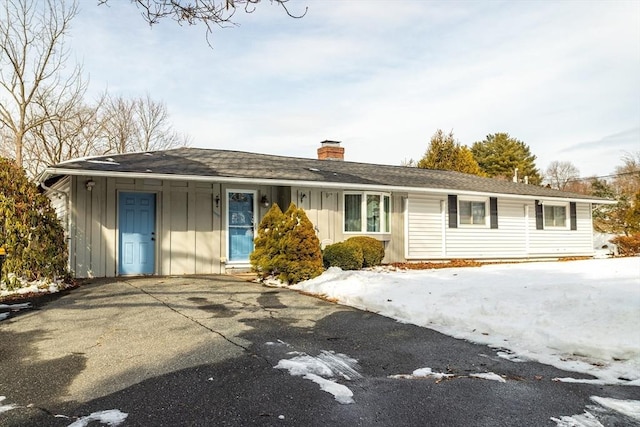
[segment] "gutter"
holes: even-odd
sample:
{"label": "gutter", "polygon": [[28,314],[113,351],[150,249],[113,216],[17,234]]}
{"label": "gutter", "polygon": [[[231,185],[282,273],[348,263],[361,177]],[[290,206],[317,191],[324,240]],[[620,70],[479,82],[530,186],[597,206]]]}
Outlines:
{"label": "gutter", "polygon": [[233,183],[285,186],[297,186],[315,188],[324,188],[362,190],[380,191],[381,188],[395,192],[438,194],[449,194],[453,193],[462,195],[479,196],[494,195],[516,199],[529,200],[535,199],[571,202],[590,202],[596,204],[616,204],[616,201],[600,199],[569,197],[558,197],[538,195],[527,195],[504,193],[481,192],[477,191],[396,186],[392,186],[373,184],[358,184],[295,180],[277,179],[212,176],[164,174],[133,172],[122,172],[53,168],[49,168],[40,176],[43,183],[48,177],[56,175],[71,175],[80,176],[89,175],[97,177],[123,177],[137,179],[150,179],[182,181],[187,180],[200,182]]}

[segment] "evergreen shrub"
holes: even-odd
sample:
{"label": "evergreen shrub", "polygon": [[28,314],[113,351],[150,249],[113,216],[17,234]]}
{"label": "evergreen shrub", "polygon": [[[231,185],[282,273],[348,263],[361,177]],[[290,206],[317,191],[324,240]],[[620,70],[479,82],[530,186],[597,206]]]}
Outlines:
{"label": "evergreen shrub", "polygon": [[279,206],[275,202],[258,225],[257,236],[254,240],[254,249],[250,256],[250,261],[253,271],[258,273],[263,279],[271,275],[278,275],[280,272],[279,260],[281,241],[284,229],[285,217]]}
{"label": "evergreen shrub", "polygon": [[10,286],[16,285],[7,279],[7,274],[12,273],[17,277],[31,281],[44,279],[55,280],[68,278],[67,266],[68,254],[64,231],[47,197],[40,192],[35,184],[29,181],[24,170],[11,160],[0,157],[0,246],[5,248],[7,255],[1,273],[2,280]]}
{"label": "evergreen shrub", "polygon": [[347,241],[335,243],[326,247],[323,253],[323,260],[325,268],[334,267],[338,267],[344,270],[357,270],[362,268],[364,259],[361,245],[347,240]]}
{"label": "evergreen shrub", "polygon": [[279,279],[292,285],[293,284],[319,276],[323,271],[322,253],[320,247],[320,243],[313,226],[303,209],[297,208],[295,204],[291,203],[284,215],[285,219],[284,232],[281,241],[281,248],[279,262],[280,270]]}
{"label": "evergreen shrub", "polygon": [[317,237],[313,226],[303,209],[299,209],[292,203],[284,214],[275,203],[259,224],[256,240],[254,240],[254,250],[250,257],[253,271],[257,272],[263,279],[272,275],[287,283],[292,284],[318,276],[323,272],[322,254],[319,241]]}
{"label": "evergreen shrub", "polygon": [[366,236],[355,236],[347,239],[347,242],[355,243],[361,247],[363,255],[363,267],[371,267],[380,265],[385,255],[384,243],[374,238]]}

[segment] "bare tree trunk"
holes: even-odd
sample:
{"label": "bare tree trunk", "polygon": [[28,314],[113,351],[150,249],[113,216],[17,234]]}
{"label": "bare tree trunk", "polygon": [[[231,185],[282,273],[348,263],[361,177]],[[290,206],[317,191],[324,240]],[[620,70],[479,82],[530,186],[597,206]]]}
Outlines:
{"label": "bare tree trunk", "polygon": [[[85,87],[81,80],[81,67],[77,65],[67,77],[63,77],[62,71],[68,59],[68,51],[64,46],[64,38],[69,29],[70,22],[77,13],[77,5],[73,2],[68,8],[62,0],[35,1],[31,0],[6,0],[0,11],[0,125],[13,139],[13,154],[17,165],[24,166],[23,154],[26,138],[36,128],[53,120],[59,120],[63,111],[54,107],[61,100],[79,100],[84,92]],[[39,101],[43,99],[56,100],[44,110]]]}

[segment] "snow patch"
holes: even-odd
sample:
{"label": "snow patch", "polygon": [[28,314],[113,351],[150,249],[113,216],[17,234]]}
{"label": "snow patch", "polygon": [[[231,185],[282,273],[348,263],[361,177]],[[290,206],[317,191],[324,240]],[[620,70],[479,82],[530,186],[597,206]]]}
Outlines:
{"label": "snow patch", "polygon": [[342,404],[347,404],[354,403],[353,396],[353,392],[347,387],[343,385],[328,379],[322,377],[312,373],[308,373],[302,377],[319,385],[321,390],[329,393],[334,395],[335,400]]}
{"label": "snow patch", "polygon": [[128,416],[128,414],[115,409],[111,410],[107,410],[103,411],[95,412],[87,416],[80,418],[67,427],[85,427],[89,425],[92,421],[97,421],[108,426],[113,427],[118,426],[124,422]]}
{"label": "snow patch", "polygon": [[296,356],[290,359],[281,359],[274,368],[288,370],[291,376],[300,376],[319,385],[322,390],[333,395],[336,400],[343,404],[353,403],[353,393],[349,388],[336,382],[335,377],[340,377],[345,380],[349,381],[363,377],[357,370],[357,360],[351,358],[346,355],[329,351],[323,350],[318,356],[314,357],[305,353],[295,352],[287,353]]}
{"label": "snow patch", "polygon": [[389,378],[396,379],[406,379],[429,378],[439,380],[450,377],[455,376],[452,374],[447,374],[443,373],[433,372],[431,368],[427,367],[424,368],[420,368],[413,371],[412,374],[400,374],[390,375]]}
{"label": "snow patch", "polygon": [[469,375],[469,377],[477,378],[496,381],[504,383],[507,381],[501,376],[492,372],[487,372],[485,373],[474,373]]}
{"label": "snow patch", "polygon": [[640,330],[637,326],[640,319],[640,257],[628,257],[560,262],[539,262],[485,265],[480,268],[451,268],[435,270],[378,272],[374,271],[344,271],[333,267],[314,279],[296,284],[291,288],[333,299],[342,304],[377,313],[403,322],[430,328],[453,337],[490,346],[496,350],[499,357],[514,361],[534,361],[593,376],[603,384],[640,386]]}
{"label": "snow patch", "polygon": [[7,399],[6,398],[5,396],[0,396],[0,413],[7,412],[11,410],[15,409],[19,406],[14,404],[9,404],[3,405],[2,402]]}
{"label": "snow patch", "polygon": [[619,420],[618,413],[626,417],[635,426],[636,422],[640,422],[640,401],[630,400],[622,400],[604,397],[592,396],[589,398],[600,406],[588,405],[586,410],[581,414],[570,416],[563,416],[559,418],[551,417],[551,420],[555,422],[557,427],[604,427],[603,421],[606,425],[610,425],[605,421],[613,415]]}
{"label": "snow patch", "polygon": [[592,396],[591,400],[606,408],[610,409],[629,417],[635,420],[640,421],[640,401],[630,400],[622,400],[604,397]]}

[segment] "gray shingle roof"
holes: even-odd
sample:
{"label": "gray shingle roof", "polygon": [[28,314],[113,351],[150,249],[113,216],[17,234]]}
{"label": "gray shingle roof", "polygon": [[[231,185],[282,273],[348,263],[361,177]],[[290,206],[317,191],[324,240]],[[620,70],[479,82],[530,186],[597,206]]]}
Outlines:
{"label": "gray shingle roof", "polygon": [[237,178],[283,181],[303,181],[317,183],[343,183],[347,189],[350,185],[370,185],[383,187],[398,187],[460,191],[533,196],[543,198],[569,198],[595,201],[604,199],[573,193],[559,191],[544,187],[475,176],[457,172],[341,161],[308,159],[225,150],[193,148],[179,148],[172,150],[114,155],[67,161],[47,169],[49,176],[66,173],[78,174],[82,172],[119,175],[124,173],[147,174],[151,177],[158,175],[170,175]]}

